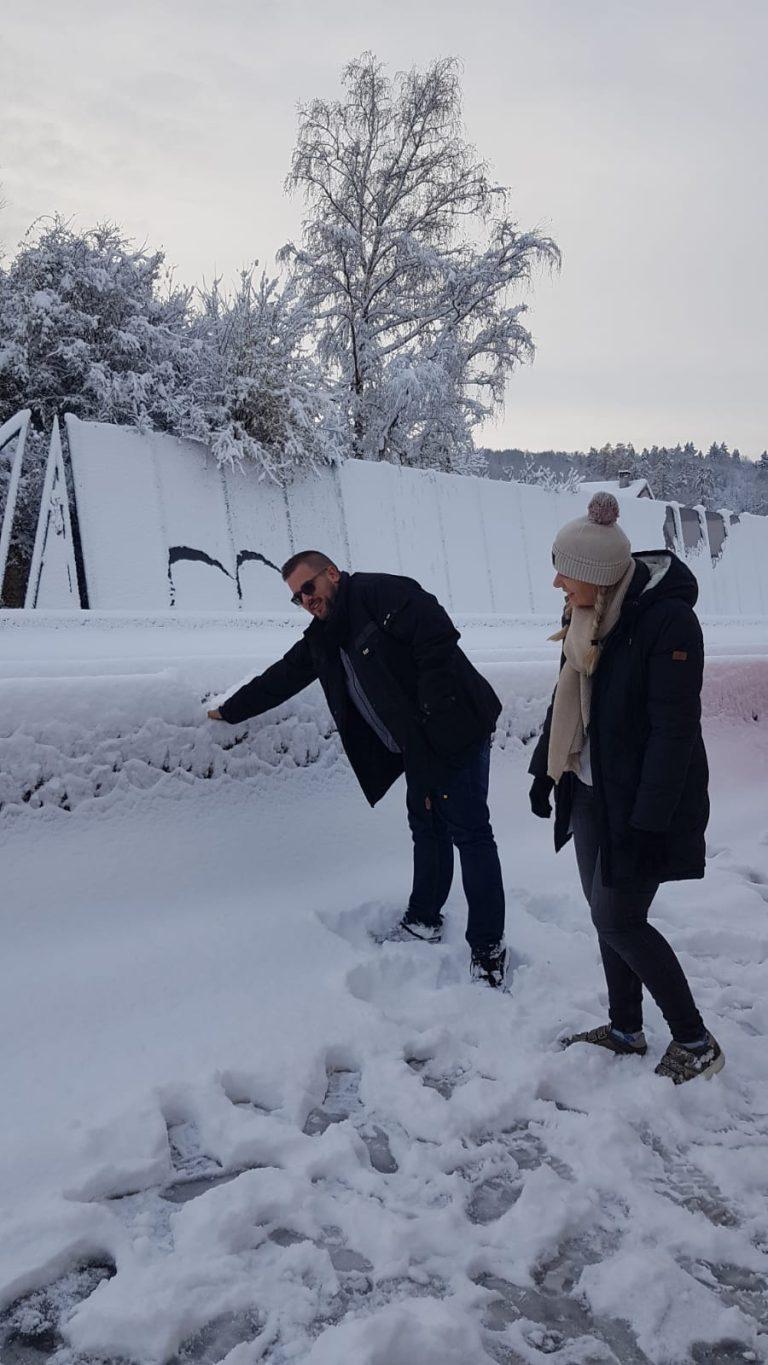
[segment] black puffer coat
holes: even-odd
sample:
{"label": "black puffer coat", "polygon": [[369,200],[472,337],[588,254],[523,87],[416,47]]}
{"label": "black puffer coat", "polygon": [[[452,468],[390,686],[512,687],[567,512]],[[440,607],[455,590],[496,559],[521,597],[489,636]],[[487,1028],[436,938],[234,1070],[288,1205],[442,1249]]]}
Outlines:
{"label": "black puffer coat", "polygon": [[[449,773],[465,765],[472,747],[491,734],[502,707],[494,691],[458,646],[459,633],[435,597],[410,578],[385,574],[343,573],[332,613],[326,622],[314,620],[284,657],[240,689],[220,707],[222,718],[233,723],[258,715],[282,703],[319,679],[348,757],[368,801],[375,804],[403,771],[426,791],[438,789]],[[401,755],[389,751],[350,701],[339,649],[343,644],[368,700],[401,750]]]}
{"label": "black puffer coat", "polygon": [[[702,878],[705,864],[705,831],[709,817],[708,768],[700,724],[703,647],[701,628],[693,609],[699,592],[695,577],[674,554],[662,551],[635,555],[636,571],[622,606],[619,622],[605,641],[593,682],[589,734],[593,783],[599,821],[602,876],[606,886],[629,887],[648,879],[661,881]],[[555,789],[555,844],[557,851],[569,840],[574,775],[565,773]],[[536,777],[546,777],[552,705],[528,770]]]}

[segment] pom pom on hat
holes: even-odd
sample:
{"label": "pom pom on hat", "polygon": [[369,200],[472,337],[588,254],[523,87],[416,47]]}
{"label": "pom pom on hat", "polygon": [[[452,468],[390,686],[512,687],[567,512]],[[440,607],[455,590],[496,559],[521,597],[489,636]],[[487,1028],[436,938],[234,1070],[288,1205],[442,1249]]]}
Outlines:
{"label": "pom pom on hat", "polygon": [[613,526],[618,519],[620,510],[618,502],[614,495],[607,491],[599,491],[593,495],[588,506],[587,514],[589,521],[601,526]]}

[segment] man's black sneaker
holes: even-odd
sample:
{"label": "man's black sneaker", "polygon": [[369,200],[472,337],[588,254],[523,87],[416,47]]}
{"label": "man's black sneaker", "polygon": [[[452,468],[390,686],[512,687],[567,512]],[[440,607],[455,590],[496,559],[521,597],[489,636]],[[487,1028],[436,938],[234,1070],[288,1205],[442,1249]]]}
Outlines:
{"label": "man's black sneaker", "polygon": [[435,922],[429,923],[421,921],[406,914],[399,923],[398,929],[402,931],[402,941],[406,941],[409,937],[418,939],[430,943],[438,943],[442,940],[443,918],[441,914]]}
{"label": "man's black sneaker", "polygon": [[577,1033],[562,1039],[562,1045],[565,1049],[576,1043],[586,1043],[605,1048],[618,1055],[633,1055],[644,1056],[647,1051],[647,1045],[644,1037],[641,1032],[634,1041],[628,1041],[606,1024],[587,1031]]}
{"label": "man's black sneaker", "polygon": [[473,949],[471,954],[470,977],[473,982],[479,982],[494,988],[501,988],[504,983],[507,954],[507,950],[503,941],[487,949],[481,950]]}
{"label": "man's black sneaker", "polygon": [[655,1070],[656,1074],[670,1079],[677,1085],[698,1077],[711,1077],[722,1069],[725,1063],[724,1053],[714,1037],[707,1031],[705,1046],[699,1049],[689,1048],[672,1041]]}

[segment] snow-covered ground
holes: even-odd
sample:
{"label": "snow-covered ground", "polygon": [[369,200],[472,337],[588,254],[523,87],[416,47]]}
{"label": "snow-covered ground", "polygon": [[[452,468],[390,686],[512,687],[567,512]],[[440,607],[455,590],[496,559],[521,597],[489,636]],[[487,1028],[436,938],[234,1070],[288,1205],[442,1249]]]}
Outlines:
{"label": "snow-covered ground", "polygon": [[603,1021],[606,1006],[597,948],[569,849],[554,859],[551,827],[528,813],[527,748],[557,668],[546,622],[467,622],[465,643],[504,695],[505,711],[493,761],[493,815],[505,873],[514,972],[503,996],[469,984],[460,880],[452,893],[444,945],[376,944],[372,935],[399,915],[408,892],[410,849],[401,783],[371,812],[342,759],[321,700],[311,691],[272,717],[227,730],[201,719],[200,701],[286,648],[296,625],[193,618],[172,622],[19,616],[5,634],[0,679],[0,831],[2,867],[0,1266],[0,1359],[9,1365],[36,1361],[309,1365],[470,1365],[552,1361],[562,1365],[756,1361],[768,1359],[768,1005],[767,633],[763,622],[710,623],[706,731],[714,778],[707,880],[662,888],[655,919],[680,952],[699,1002],[729,1059],[721,1076],[675,1089],[652,1073],[667,1040],[662,1019],[648,1003],[646,1060],[558,1048],[559,1033]]}

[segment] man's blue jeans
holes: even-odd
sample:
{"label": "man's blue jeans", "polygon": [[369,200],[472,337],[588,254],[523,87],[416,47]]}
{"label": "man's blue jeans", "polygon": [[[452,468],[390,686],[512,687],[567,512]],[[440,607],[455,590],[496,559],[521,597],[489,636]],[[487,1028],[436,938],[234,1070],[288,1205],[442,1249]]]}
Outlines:
{"label": "man's blue jeans", "polygon": [[463,886],[468,904],[467,940],[472,948],[482,952],[499,943],[504,933],[505,902],[501,869],[487,804],[491,744],[489,738],[474,750],[467,765],[451,776],[443,787],[427,792],[409,781],[407,792],[408,818],[414,845],[414,880],[407,915],[427,924],[436,922],[447,899],[453,878],[454,844],[459,850]]}

